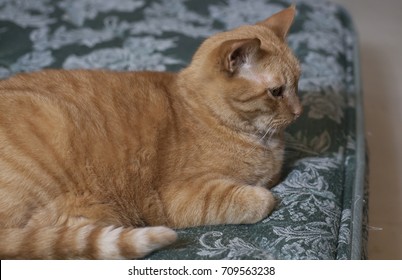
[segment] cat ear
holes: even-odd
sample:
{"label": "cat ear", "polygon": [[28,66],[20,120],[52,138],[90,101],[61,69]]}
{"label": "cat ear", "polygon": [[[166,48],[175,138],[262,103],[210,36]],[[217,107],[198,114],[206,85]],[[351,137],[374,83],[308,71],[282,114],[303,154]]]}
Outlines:
{"label": "cat ear", "polygon": [[280,39],[285,40],[285,39],[294,19],[296,11],[295,5],[291,5],[290,7],[281,11],[262,21],[257,23],[257,25],[262,25],[267,27],[273,31]]}
{"label": "cat ear", "polygon": [[231,40],[224,42],[221,46],[221,58],[223,59],[223,63],[222,63],[224,70],[232,74],[233,74],[243,66],[247,64],[251,65],[255,60],[260,49],[261,41],[257,38],[252,39],[247,39]]}

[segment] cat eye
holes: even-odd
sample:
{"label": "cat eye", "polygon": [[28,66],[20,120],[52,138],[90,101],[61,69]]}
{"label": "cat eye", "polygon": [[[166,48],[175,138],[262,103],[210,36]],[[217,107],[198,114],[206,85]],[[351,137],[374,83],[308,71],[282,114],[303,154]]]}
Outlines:
{"label": "cat eye", "polygon": [[281,87],[272,88],[268,89],[268,90],[273,97],[282,97],[283,95],[284,90],[284,86],[279,86]]}

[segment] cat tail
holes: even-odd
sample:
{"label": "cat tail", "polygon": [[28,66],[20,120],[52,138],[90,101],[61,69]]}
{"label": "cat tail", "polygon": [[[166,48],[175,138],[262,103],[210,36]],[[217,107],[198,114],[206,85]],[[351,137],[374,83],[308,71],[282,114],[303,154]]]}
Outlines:
{"label": "cat tail", "polygon": [[171,229],[163,226],[139,228],[107,226],[99,226],[91,224],[84,225],[48,227],[36,228],[12,228],[0,229],[0,259],[133,259],[143,257],[155,250],[170,244],[176,240],[177,234]]}

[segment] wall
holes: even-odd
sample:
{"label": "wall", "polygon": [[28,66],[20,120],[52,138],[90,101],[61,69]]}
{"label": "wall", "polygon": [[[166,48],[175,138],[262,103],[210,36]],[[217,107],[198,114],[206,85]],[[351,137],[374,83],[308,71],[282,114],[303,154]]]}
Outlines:
{"label": "wall", "polygon": [[370,229],[369,234],[369,259],[402,259],[402,30],[402,0],[332,0],[347,8],[352,15],[360,37],[361,59],[367,138],[370,151],[370,179],[369,220]]}

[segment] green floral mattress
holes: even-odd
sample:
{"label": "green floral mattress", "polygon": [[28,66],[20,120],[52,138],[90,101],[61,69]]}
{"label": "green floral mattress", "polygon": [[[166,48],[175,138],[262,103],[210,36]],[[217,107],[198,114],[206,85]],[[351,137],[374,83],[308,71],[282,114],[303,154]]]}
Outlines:
{"label": "green floral mattress", "polygon": [[366,231],[366,157],[356,34],[349,16],[341,7],[326,1],[294,0],[228,0],[224,1],[170,0],[149,1],[140,0],[0,0],[0,79],[19,72],[33,71],[45,68],[106,68],[116,70],[162,70],[177,71],[187,64],[198,45],[209,35],[247,23],[254,23],[294,3],[297,7],[297,17],[288,38],[289,43],[302,64],[302,75],[299,86],[304,112],[301,117],[287,132],[287,145],[285,171],[285,179],[272,190],[280,202],[272,215],[255,225],[234,225],[208,226],[178,230],[179,241],[170,247],[150,255],[150,259],[359,259],[365,257]]}

